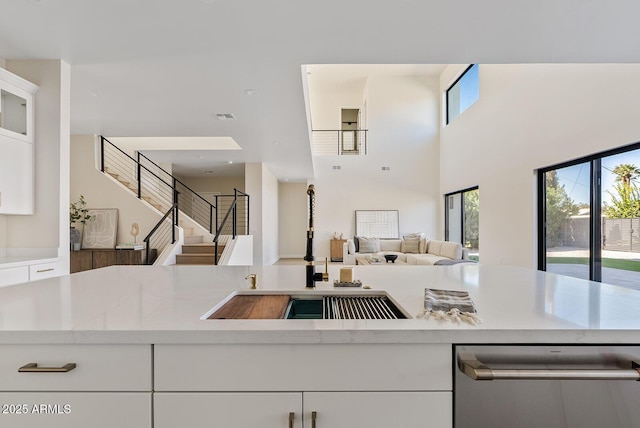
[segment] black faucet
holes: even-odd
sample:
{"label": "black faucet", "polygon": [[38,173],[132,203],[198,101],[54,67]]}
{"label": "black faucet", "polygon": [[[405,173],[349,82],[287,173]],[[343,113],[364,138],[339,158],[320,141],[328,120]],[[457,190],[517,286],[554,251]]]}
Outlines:
{"label": "black faucet", "polygon": [[328,281],[328,262],[325,261],[325,273],[316,273],[315,269],[313,251],[313,241],[314,229],[313,222],[315,203],[315,190],[314,185],[308,185],[307,194],[309,197],[309,222],[307,234],[307,239],[306,254],[303,260],[307,261],[306,270],[306,288],[314,288],[317,281]]}

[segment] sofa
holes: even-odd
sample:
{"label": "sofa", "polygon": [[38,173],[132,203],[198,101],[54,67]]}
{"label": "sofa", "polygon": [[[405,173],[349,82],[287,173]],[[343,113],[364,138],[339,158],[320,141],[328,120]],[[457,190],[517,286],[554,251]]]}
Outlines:
{"label": "sofa", "polygon": [[429,240],[420,234],[412,234],[399,239],[384,239],[355,237],[347,240],[343,245],[343,264],[349,265],[362,264],[371,264],[372,260],[376,262],[384,261],[384,255],[397,255],[396,263],[415,265],[445,265],[469,262],[468,250],[459,243],[448,241]]}

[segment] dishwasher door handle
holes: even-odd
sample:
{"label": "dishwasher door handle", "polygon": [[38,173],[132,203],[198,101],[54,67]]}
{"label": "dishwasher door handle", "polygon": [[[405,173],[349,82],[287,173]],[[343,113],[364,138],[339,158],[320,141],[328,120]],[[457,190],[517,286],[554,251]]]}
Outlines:
{"label": "dishwasher door handle", "polygon": [[629,362],[632,368],[628,369],[583,369],[579,368],[557,369],[493,369],[483,363],[473,356],[458,357],[458,367],[467,376],[475,380],[629,380],[640,381],[640,365],[633,361]]}

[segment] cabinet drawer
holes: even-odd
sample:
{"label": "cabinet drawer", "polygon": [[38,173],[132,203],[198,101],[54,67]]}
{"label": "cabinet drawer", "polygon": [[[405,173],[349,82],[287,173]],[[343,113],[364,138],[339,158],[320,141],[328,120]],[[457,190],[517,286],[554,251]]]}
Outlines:
{"label": "cabinet drawer", "polygon": [[53,277],[60,276],[62,275],[62,269],[61,264],[58,260],[58,262],[52,262],[33,265],[29,266],[29,280],[31,281]]}
{"label": "cabinet drawer", "polygon": [[29,281],[29,270],[28,266],[19,266],[17,267],[0,269],[0,287],[15,284],[27,282]]}
{"label": "cabinet drawer", "polygon": [[386,391],[403,390],[408,391],[451,390],[451,347],[446,345],[394,344],[320,344],[316,345],[155,345],[155,391],[297,391],[302,390],[325,391]]}
{"label": "cabinet drawer", "polygon": [[115,428],[151,428],[151,393],[16,393],[0,393],[0,427],[23,428]]}
{"label": "cabinet drawer", "polygon": [[[235,428],[258,427],[273,427],[284,428],[288,426],[295,428],[302,428],[302,393],[184,393],[154,393],[154,428],[193,428],[214,427]],[[290,414],[293,414],[293,425],[289,425]]]}
{"label": "cabinet drawer", "polygon": [[[0,345],[0,390],[5,391],[152,391],[151,345]],[[19,372],[18,369],[30,363],[36,363],[38,368],[59,368],[69,363],[74,363],[76,367],[67,372]]]}

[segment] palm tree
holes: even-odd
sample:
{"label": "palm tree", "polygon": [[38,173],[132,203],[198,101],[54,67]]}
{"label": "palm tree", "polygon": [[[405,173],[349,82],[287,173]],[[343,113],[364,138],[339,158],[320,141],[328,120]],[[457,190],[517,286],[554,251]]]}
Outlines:
{"label": "palm tree", "polygon": [[640,176],[640,168],[632,164],[620,164],[615,167],[612,172],[617,175],[616,181],[620,181],[624,187],[629,187],[631,184],[631,180],[635,179],[638,176]]}

